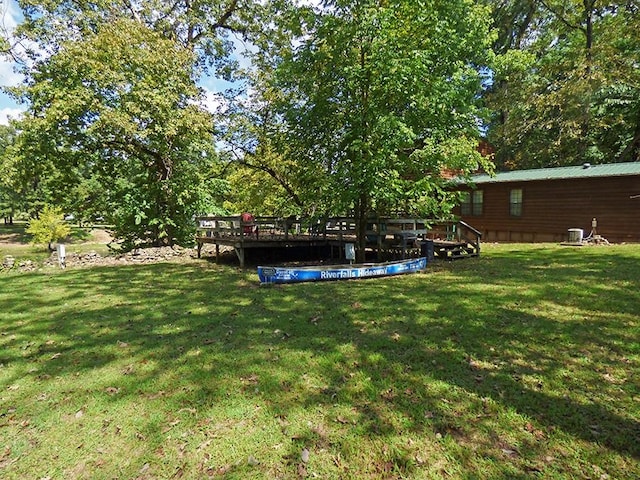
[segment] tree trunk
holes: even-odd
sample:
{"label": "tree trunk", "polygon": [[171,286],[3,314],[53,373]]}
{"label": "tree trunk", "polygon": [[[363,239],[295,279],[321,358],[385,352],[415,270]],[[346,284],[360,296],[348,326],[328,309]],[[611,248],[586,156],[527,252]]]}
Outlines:
{"label": "tree trunk", "polygon": [[366,237],[368,210],[368,203],[365,195],[361,195],[358,201],[355,209],[356,237],[356,261],[362,264],[365,260]]}

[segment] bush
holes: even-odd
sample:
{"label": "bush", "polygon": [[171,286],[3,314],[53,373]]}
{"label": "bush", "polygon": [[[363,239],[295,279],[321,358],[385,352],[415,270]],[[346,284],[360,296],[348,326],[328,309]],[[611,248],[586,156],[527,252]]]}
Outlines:
{"label": "bush", "polygon": [[49,206],[45,206],[37,218],[30,222],[26,232],[33,236],[32,243],[37,244],[47,244],[49,251],[53,250],[52,243],[66,238],[71,232],[71,227],[65,222],[62,210],[58,208]]}

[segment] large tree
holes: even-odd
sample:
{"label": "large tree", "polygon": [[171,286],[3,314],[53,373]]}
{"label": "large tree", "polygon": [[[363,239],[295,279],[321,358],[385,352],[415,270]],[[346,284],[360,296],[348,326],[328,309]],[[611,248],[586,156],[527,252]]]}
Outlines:
{"label": "large tree", "polygon": [[212,136],[212,117],[198,103],[200,93],[192,78],[194,55],[192,51],[150,29],[138,21],[125,19],[102,25],[97,30],[81,39],[62,43],[59,50],[32,69],[30,83],[19,91],[31,106],[21,126],[20,145],[21,158],[20,167],[26,185],[31,184],[48,193],[51,203],[72,207],[70,200],[98,204],[115,226],[115,234],[129,247],[138,241],[156,244],[184,243],[191,240],[192,216],[205,208],[208,188],[215,192],[215,181],[207,182],[215,155]]}
{"label": "large tree", "polygon": [[261,59],[262,65],[274,70],[255,84],[264,114],[257,118],[260,135],[251,156],[245,161],[259,168],[264,166],[264,149],[276,152],[281,161],[292,162],[296,178],[305,178],[302,184],[285,176],[281,184],[296,185],[296,197],[306,210],[331,214],[353,213],[357,219],[359,251],[362,256],[368,217],[394,212],[438,216],[450,210],[452,202],[441,174],[444,169],[451,169],[463,173],[476,169],[482,160],[477,152],[478,123],[483,114],[476,101],[481,88],[483,70],[490,60],[491,36],[487,9],[467,0],[440,2],[424,0],[337,0],[325,2],[324,7],[313,14],[307,9],[297,16],[284,16],[282,22],[289,22],[290,43],[284,47],[280,44],[272,45],[271,57]]}
{"label": "large tree", "polygon": [[634,1],[576,0],[569,1],[543,0],[524,2],[505,0],[488,0],[494,7],[494,23],[501,35],[495,46],[496,52],[503,55],[495,72],[493,89],[487,100],[496,113],[488,133],[497,150],[497,163],[513,168],[569,165],[585,162],[609,162],[639,160],[639,138],[636,134],[640,129],[637,105],[638,45],[638,4]]}
{"label": "large tree", "polygon": [[19,0],[25,18],[14,34],[22,49],[11,52],[19,53],[26,82],[15,94],[29,105],[29,111],[21,128],[19,170],[23,192],[34,196],[39,203],[50,202],[86,216],[102,214],[115,222],[117,235],[129,246],[135,242],[170,243],[191,241],[192,214],[214,210],[213,198],[220,190],[217,165],[215,119],[202,108],[202,92],[195,85],[204,72],[232,80],[237,70],[236,61],[229,56],[233,48],[232,35],[249,35],[262,5],[248,0],[178,0],[170,2],[155,0],[99,0],[84,2],[69,0]]}

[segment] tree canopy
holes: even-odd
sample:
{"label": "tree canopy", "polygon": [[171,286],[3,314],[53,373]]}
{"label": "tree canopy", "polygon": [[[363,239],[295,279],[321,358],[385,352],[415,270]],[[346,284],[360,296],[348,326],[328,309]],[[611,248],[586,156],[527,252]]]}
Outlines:
{"label": "tree canopy", "polygon": [[[89,0],[18,0],[25,16],[12,42],[3,41],[3,53],[19,42],[25,83],[12,92],[29,107],[24,119],[2,135],[8,140],[2,149],[0,197],[13,205],[23,202],[32,215],[49,203],[81,217],[103,216],[115,224],[115,233],[128,247],[138,243],[190,243],[194,214],[249,209],[258,214],[353,215],[357,218],[361,251],[366,223],[371,217],[398,214],[443,217],[457,201],[443,172],[465,175],[479,168],[491,171],[491,162],[477,152],[478,136],[484,131],[495,148],[500,169],[640,159],[640,27],[637,1],[590,0],[449,0],[326,0],[322,2],[227,0]],[[209,74],[235,82],[224,109],[214,114],[205,107],[201,79]],[[241,69],[233,48],[241,41],[248,42],[244,58],[252,61],[250,72]]]}
{"label": "tree canopy", "polygon": [[100,207],[115,225],[115,233],[126,242],[141,241],[154,244],[186,241],[190,236],[193,213],[206,211],[208,187],[215,191],[215,182],[205,183],[215,154],[213,147],[211,115],[198,104],[199,92],[191,76],[195,59],[193,53],[179,44],[164,38],[137,21],[121,19],[102,27],[82,40],[63,43],[60,50],[39,64],[32,73],[32,82],[19,91],[29,100],[30,110],[22,123],[20,171],[28,175],[24,186],[29,182],[50,200],[75,212],[85,212]]}
{"label": "tree canopy", "polygon": [[640,37],[638,19],[640,4],[634,1],[615,2],[600,0],[568,1],[544,0],[525,2],[488,0],[495,10],[494,23],[501,35],[493,48],[502,55],[495,72],[493,89],[487,99],[495,114],[489,129],[490,140],[496,147],[498,163],[509,168],[523,168],[623,161],[636,161],[640,159],[639,68]]}
{"label": "tree canopy", "polygon": [[213,211],[220,206],[224,182],[217,173],[219,163],[215,145],[215,119],[204,107],[202,91],[195,83],[206,70],[229,78],[237,67],[229,55],[232,48],[229,33],[244,33],[253,3],[235,0],[159,2],[154,0],[77,2],[24,0],[20,2],[26,18],[15,34],[27,46],[22,69],[26,77],[25,84],[12,92],[30,108],[21,124],[15,166],[21,193],[32,198],[32,209],[50,202],[80,217],[103,216],[115,225],[115,233],[127,248],[139,242],[157,244],[190,243],[194,229],[193,214]]}
{"label": "tree canopy", "polygon": [[[259,75],[254,83],[261,115],[255,115],[256,149],[247,151],[246,164],[269,173],[290,192],[305,212],[319,214],[354,214],[358,221],[360,242],[364,241],[366,222],[370,216],[399,213],[437,216],[449,211],[452,201],[442,176],[444,168],[464,173],[475,170],[483,160],[477,152],[478,123],[484,114],[477,100],[482,86],[482,73],[491,60],[488,9],[467,1],[440,2],[404,0],[384,1],[326,1],[325,9],[313,16],[302,10],[291,25],[291,17],[284,18],[281,28],[289,32],[288,43],[272,45],[257,61],[270,75]],[[291,165],[287,172],[266,163],[270,160]]]}

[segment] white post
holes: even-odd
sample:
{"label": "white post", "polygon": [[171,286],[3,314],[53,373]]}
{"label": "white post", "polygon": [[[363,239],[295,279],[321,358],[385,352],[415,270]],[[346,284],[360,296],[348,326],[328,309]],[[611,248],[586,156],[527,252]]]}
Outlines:
{"label": "white post", "polygon": [[345,246],[345,256],[347,260],[348,260],[351,264],[355,258],[355,245],[352,243],[346,243]]}
{"label": "white post", "polygon": [[66,258],[65,245],[63,244],[58,244],[57,247],[58,260],[59,262],[60,268],[64,269],[66,266]]}

